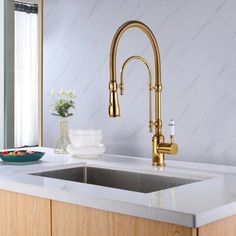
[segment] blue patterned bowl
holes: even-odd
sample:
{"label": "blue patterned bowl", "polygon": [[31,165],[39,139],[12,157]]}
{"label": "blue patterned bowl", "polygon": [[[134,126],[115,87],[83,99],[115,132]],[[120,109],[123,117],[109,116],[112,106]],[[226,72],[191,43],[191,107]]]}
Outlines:
{"label": "blue patterned bowl", "polygon": [[3,161],[8,162],[28,162],[37,161],[41,159],[44,155],[46,153],[41,152],[37,152],[39,151],[32,153],[26,153],[27,151],[25,150],[11,150],[13,151],[8,151],[9,153],[16,152],[26,152],[22,155],[16,155],[18,154],[13,155],[9,154],[2,154],[5,152],[0,153],[0,157]]}

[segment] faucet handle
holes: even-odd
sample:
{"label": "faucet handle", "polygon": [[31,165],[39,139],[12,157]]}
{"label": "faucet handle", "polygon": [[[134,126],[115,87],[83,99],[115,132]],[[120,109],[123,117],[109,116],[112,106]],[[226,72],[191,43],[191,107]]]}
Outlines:
{"label": "faucet handle", "polygon": [[172,118],[169,123],[170,133],[170,142],[173,143],[174,143],[175,128],[175,122]]}

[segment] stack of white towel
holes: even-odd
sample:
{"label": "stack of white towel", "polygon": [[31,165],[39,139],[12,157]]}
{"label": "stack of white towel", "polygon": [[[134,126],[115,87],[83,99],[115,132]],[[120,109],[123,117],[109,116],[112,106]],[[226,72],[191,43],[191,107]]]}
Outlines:
{"label": "stack of white towel", "polygon": [[104,144],[102,144],[103,135],[101,129],[93,130],[69,129],[69,137],[71,142],[72,143],[67,146],[67,149],[68,153],[76,157],[85,158],[95,158],[104,153],[105,149]]}

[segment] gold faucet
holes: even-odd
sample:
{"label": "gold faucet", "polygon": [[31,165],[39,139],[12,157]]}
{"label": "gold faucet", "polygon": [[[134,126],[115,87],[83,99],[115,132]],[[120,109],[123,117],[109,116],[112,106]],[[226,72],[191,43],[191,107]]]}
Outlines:
{"label": "gold faucet", "polygon": [[[137,21],[128,21],[119,27],[114,36],[112,42],[110,50],[110,76],[109,89],[110,93],[109,102],[109,117],[115,117],[120,116],[120,109],[117,92],[120,88],[120,94],[123,95],[124,86],[123,77],[123,72],[127,63],[132,60],[135,59],[142,61],[146,66],[148,70],[149,74],[149,131],[152,132],[152,126],[155,125],[155,133],[152,139],[152,164],[155,166],[165,166],[165,162],[164,155],[169,154],[175,155],[178,151],[178,146],[174,142],[174,125],[175,125],[173,120],[169,123],[171,130],[170,139],[170,143],[165,143],[164,136],[162,133],[161,106],[161,93],[162,89],[161,76],[161,71],[160,54],[157,42],[155,37],[151,30],[144,23]],[[116,73],[116,64],[117,50],[120,39],[124,32],[131,28],[137,28],[143,31],[147,36],[152,46],[154,56],[155,74],[155,83],[156,84],[152,85],[152,79],[150,67],[149,63],[143,57],[139,56],[132,56],[127,59],[124,63],[122,67],[121,74],[121,81],[119,85],[117,84]],[[155,122],[152,121],[152,91],[156,92],[155,93]]]}

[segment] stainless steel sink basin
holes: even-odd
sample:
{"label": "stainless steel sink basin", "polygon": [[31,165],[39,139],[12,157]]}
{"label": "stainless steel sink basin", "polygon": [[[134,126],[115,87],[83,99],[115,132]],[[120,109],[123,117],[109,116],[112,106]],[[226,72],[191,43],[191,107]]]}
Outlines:
{"label": "stainless steel sink basin", "polygon": [[40,176],[58,179],[71,181],[108,187],[133,191],[137,192],[148,193],[165,189],[178,186],[187,184],[199,181],[199,180],[188,179],[165,176],[147,174],[125,171],[115,170],[102,168],[90,167],[82,166],[84,167],[78,167],[66,169],[56,170],[30,174],[33,175]]}

